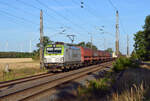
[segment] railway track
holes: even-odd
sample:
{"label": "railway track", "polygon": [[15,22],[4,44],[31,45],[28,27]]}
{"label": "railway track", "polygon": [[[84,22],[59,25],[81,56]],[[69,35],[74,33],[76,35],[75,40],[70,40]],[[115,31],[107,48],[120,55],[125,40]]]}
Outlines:
{"label": "railway track", "polygon": [[[18,81],[16,80],[14,85],[16,86],[13,87],[0,92],[0,101],[12,101],[25,100],[29,100],[33,101],[33,98],[39,97],[42,93],[52,90],[56,87],[66,82],[71,81],[86,75],[89,73],[97,71],[102,69],[106,67],[107,66],[109,66],[113,63],[111,62],[107,62],[99,65],[90,66],[85,68],[83,68],[76,70],[64,73],[55,74],[49,74],[49,76],[44,76],[46,77],[39,76],[39,80],[38,77],[33,77],[32,79],[28,78],[27,81],[25,79],[21,81]],[[5,83],[4,82],[3,86],[0,85],[2,88],[5,84]],[[10,84],[6,84],[7,85],[9,85]],[[5,87],[9,87],[7,86],[5,86]],[[47,73],[46,75],[48,75]],[[11,83],[10,81],[9,83]]]}
{"label": "railway track", "polygon": [[1,82],[0,83],[0,90],[6,87],[8,87],[12,85],[15,85],[21,83],[30,81],[34,80],[45,77],[55,75],[52,73],[42,73],[44,74],[40,74],[32,76],[27,77],[14,80],[7,81]]}

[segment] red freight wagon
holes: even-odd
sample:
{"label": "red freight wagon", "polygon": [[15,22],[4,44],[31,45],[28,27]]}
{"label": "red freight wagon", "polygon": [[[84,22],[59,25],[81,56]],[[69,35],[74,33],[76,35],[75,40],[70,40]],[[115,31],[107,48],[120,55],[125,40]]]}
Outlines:
{"label": "red freight wagon", "polygon": [[97,50],[93,50],[92,53],[93,53],[92,57],[92,61],[98,61],[99,59],[99,54]]}
{"label": "red freight wagon", "polygon": [[102,61],[106,61],[110,59],[111,56],[110,56],[109,52],[98,50],[93,50],[89,48],[85,48],[80,46],[79,49],[80,47],[81,53],[81,62],[84,63],[88,62],[88,63],[97,61],[98,62]]}
{"label": "red freight wagon", "polygon": [[90,49],[90,48],[79,47],[81,51],[81,62],[89,62],[96,61],[100,60],[99,51]]}
{"label": "red freight wagon", "polygon": [[81,62],[90,61],[92,58],[92,50],[88,48],[79,47],[81,51]]}
{"label": "red freight wagon", "polygon": [[103,54],[104,56],[103,51],[98,50],[100,51],[98,51],[99,55],[99,59],[102,60],[103,58]]}
{"label": "red freight wagon", "polygon": [[109,52],[105,52],[105,59],[106,61],[111,59],[111,54]]}

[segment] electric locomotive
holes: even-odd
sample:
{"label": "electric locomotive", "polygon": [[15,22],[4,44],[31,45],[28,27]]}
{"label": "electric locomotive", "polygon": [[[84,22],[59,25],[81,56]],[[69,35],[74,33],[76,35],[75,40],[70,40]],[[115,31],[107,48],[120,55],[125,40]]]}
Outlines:
{"label": "electric locomotive", "polygon": [[45,67],[53,70],[55,69],[58,70],[58,69],[63,70],[67,70],[67,69],[72,67],[74,66],[78,67],[76,66],[80,66],[78,65],[81,64],[81,55],[80,48],[73,46],[70,45],[65,43],[60,43],[58,42],[54,44],[50,44],[45,47],[44,52],[44,63]]}

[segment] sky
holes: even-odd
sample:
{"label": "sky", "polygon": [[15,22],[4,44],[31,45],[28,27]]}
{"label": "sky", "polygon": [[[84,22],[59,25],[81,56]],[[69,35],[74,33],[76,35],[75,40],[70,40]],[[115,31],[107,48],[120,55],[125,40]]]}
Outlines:
{"label": "sky", "polygon": [[[130,54],[134,48],[133,46],[134,42],[133,38],[135,33],[142,29],[142,27],[144,24],[145,17],[150,14],[150,5],[149,7],[150,1],[148,0],[90,0],[0,0],[0,51],[16,51],[27,52],[32,51],[36,49],[36,45],[39,41],[40,35],[39,27],[40,29],[40,10],[42,9],[43,13],[44,31],[44,35],[49,37],[53,41],[59,41],[68,43],[72,42],[65,36],[73,34],[76,35],[74,43],[78,43],[83,41],[87,42],[91,41],[91,35],[93,39],[93,44],[97,46],[101,50],[108,49],[106,48],[111,48],[115,51],[115,36],[116,28],[115,30],[116,18],[116,8],[119,12],[119,41],[120,51],[126,55],[127,39],[127,33],[129,36]],[[81,1],[84,1],[83,8],[81,8]],[[61,33],[64,29],[65,33]],[[103,28],[103,31],[99,30]],[[30,47],[31,44],[31,49]]]}

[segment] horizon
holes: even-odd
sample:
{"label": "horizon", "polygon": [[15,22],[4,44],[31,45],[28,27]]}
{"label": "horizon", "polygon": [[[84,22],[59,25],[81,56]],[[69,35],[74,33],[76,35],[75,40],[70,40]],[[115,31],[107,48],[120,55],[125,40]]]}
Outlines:
{"label": "horizon", "polygon": [[[13,0],[9,1],[0,1],[0,9],[1,7],[0,14],[1,14],[0,19],[2,20],[0,24],[1,41],[0,44],[0,51],[4,51],[29,52],[30,50],[30,40],[32,43],[32,51],[36,49],[36,45],[39,41],[40,35],[39,29],[40,25],[40,10],[43,9],[44,29],[44,35],[49,36],[52,41],[61,41],[65,42],[70,43],[70,40],[65,35],[72,34],[76,35],[75,40],[75,44],[83,41],[90,42],[91,32],[93,39],[93,44],[97,46],[99,50],[108,49],[106,48],[111,48],[115,51],[115,32],[116,16],[114,7],[118,8],[119,14],[119,22],[120,38],[119,42],[120,50],[123,54],[126,54],[126,35],[129,34],[129,40],[130,54],[133,50],[133,46],[134,42],[133,38],[135,33],[142,29],[143,24],[144,26],[144,21],[147,15],[149,15],[149,11],[147,8],[150,1],[146,0],[144,1],[128,0],[124,1],[112,0],[113,5],[110,4],[109,0],[101,1],[97,0],[93,0],[94,2],[87,0],[83,0],[84,4],[82,9],[81,7],[80,0],[65,0],[62,2],[59,0],[31,0],[28,2],[29,0]],[[104,34],[99,30],[103,27]],[[66,33],[61,33],[64,29]]]}

